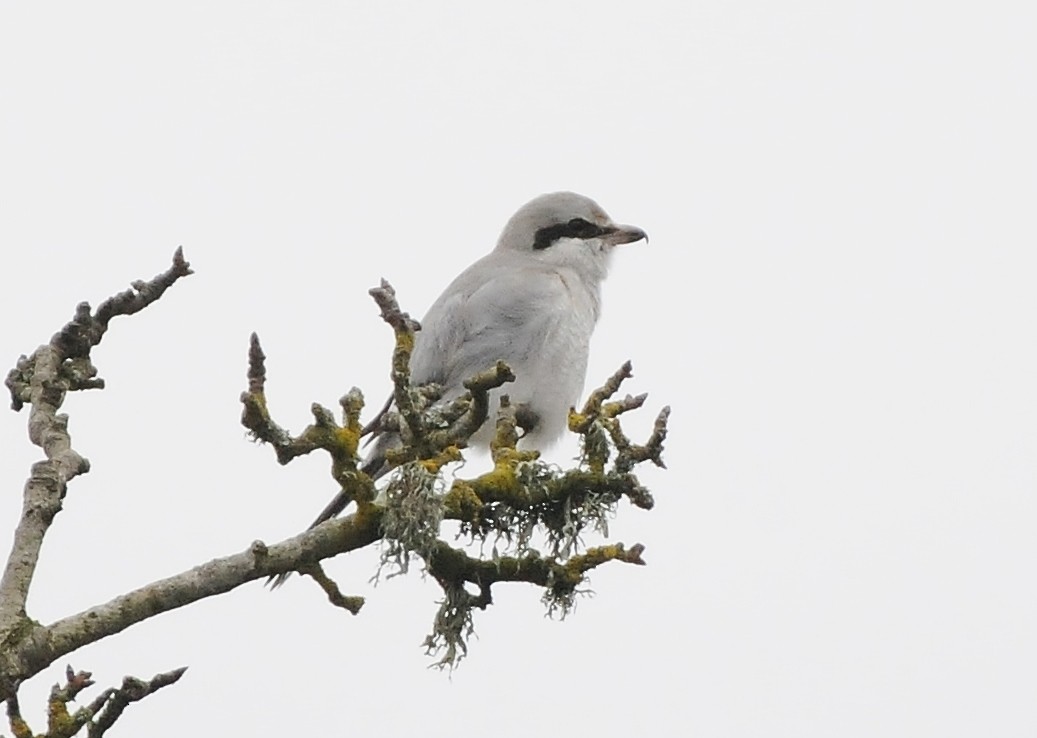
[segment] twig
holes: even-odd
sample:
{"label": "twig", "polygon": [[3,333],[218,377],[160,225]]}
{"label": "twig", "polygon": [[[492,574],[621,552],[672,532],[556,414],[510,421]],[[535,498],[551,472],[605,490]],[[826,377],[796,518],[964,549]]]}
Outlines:
{"label": "twig", "polygon": [[320,586],[327,596],[330,603],[346,610],[356,616],[365,603],[364,597],[358,596],[348,596],[343,594],[336,583],[326,574],[320,564],[316,562],[300,569],[301,573],[308,575]]}
{"label": "twig", "polygon": [[119,689],[111,689],[106,691],[107,701],[96,720],[88,726],[88,738],[101,738],[122,714],[128,705],[141,700],[157,691],[178,681],[186,671],[188,667],[182,667],[171,671],[159,674],[148,681],[129,676],[125,677]]}

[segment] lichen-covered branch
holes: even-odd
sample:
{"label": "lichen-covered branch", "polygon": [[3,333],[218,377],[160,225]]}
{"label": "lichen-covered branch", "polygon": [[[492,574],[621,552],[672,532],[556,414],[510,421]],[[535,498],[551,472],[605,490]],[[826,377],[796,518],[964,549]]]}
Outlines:
{"label": "lichen-covered branch", "polygon": [[263,352],[257,335],[253,333],[250,342],[248,379],[250,388],[240,396],[243,407],[241,422],[256,440],[270,444],[274,449],[278,462],[283,465],[300,456],[319,450],[327,452],[332,460],[332,476],[339,483],[344,501],[341,510],[353,499],[369,501],[375,496],[373,482],[366,475],[358,474],[358,460],[357,451],[361,435],[360,415],[363,405],[363,394],[355,387],[339,400],[342,413],[342,425],[336,422],[331,411],[316,403],[310,405],[314,421],[297,436],[293,436],[274,421],[269,413],[265,388],[266,378]]}
{"label": "lichen-covered branch", "polygon": [[[655,506],[652,496],[632,472],[637,464],[649,460],[660,467],[669,409],[658,414],[651,437],[643,444],[634,443],[621,428],[621,416],[644,406],[647,394],[613,399],[624,382],[633,376],[629,361],[590,396],[580,412],[571,411],[569,428],[580,436],[583,453],[579,467],[563,471],[540,462],[538,451],[517,449],[522,410],[502,395],[491,446],[494,469],[474,478],[457,478],[447,484],[443,467],[462,458],[460,450],[489,417],[489,392],[516,378],[503,361],[466,381],[467,396],[441,403],[438,386],[413,387],[408,364],[419,325],[400,309],[392,286],[384,281],[370,292],[396,336],[392,362],[393,399],[365,431],[398,433],[402,447],[386,450],[386,461],[395,471],[373,505],[373,484],[361,499],[348,487],[363,475],[355,437],[361,399],[349,405],[341,429],[326,410],[314,405],[315,423],[294,438],[272,420],[267,409],[262,351],[254,335],[249,354],[249,390],[242,395],[244,424],[256,438],[273,445],[280,463],[321,448],[332,456],[333,475],[341,489],[317,521],[338,513],[356,498],[360,510],[381,509],[382,557],[375,579],[408,573],[412,560],[419,560],[444,588],[444,597],[427,647],[444,652],[440,664],[452,664],[466,652],[465,639],[472,626],[472,608],[483,609],[492,601],[490,587],[499,581],[524,581],[544,588],[548,612],[568,613],[589,569],[611,560],[642,564],[640,543],[627,550],[620,544],[583,550],[583,538],[589,529],[607,536],[608,522],[621,498],[646,511]],[[443,520],[459,521],[461,533],[476,543],[493,542],[495,555],[489,560],[471,556],[446,544],[440,536]],[[343,596],[319,566],[301,570],[314,576],[334,604],[342,605]],[[547,539],[546,557],[530,548],[535,534]],[[478,595],[466,590],[465,584],[478,587]],[[506,555],[499,555],[497,547],[503,542]],[[348,469],[344,478],[333,470]]]}
{"label": "lichen-covered branch", "polygon": [[[467,394],[449,402],[436,404],[442,393],[437,385],[411,386],[409,362],[419,324],[400,308],[391,285],[383,279],[380,286],[369,290],[379,307],[382,318],[395,332],[391,374],[394,386],[393,401],[377,418],[378,432],[397,432],[403,440],[401,447],[386,450],[386,461],[390,469],[412,462],[418,462],[429,472],[436,475],[445,464],[462,460],[460,450],[489,417],[489,392],[514,379],[514,375],[503,361],[466,381]],[[310,407],[315,421],[295,437],[275,422],[269,410],[266,391],[265,355],[256,334],[251,335],[248,357],[248,388],[240,397],[243,407],[241,421],[255,439],[272,446],[279,463],[285,464],[297,457],[318,450],[326,451],[332,458],[332,475],[340,487],[338,492],[318,518],[317,524],[341,512],[352,502],[366,503],[375,499],[374,481],[362,471],[358,448],[360,439],[375,427],[361,428],[359,421],[364,397],[356,387],[341,399],[342,423],[338,425],[330,411],[316,403]]]}
{"label": "lichen-covered branch", "polygon": [[[623,431],[618,420],[619,415],[642,406],[647,396],[629,397],[613,403],[604,402],[617,391],[622,381],[632,375],[629,361],[602,388],[595,390],[581,414],[572,413],[571,425],[580,432],[584,450],[582,466],[565,471],[555,470],[539,462],[536,454],[516,450],[517,433],[514,412],[505,404],[498,419],[497,434],[492,446],[495,465],[492,471],[475,478],[456,480],[443,498],[446,518],[462,521],[464,532],[483,539],[492,533],[513,542],[518,550],[524,549],[535,529],[544,529],[553,555],[565,556],[578,547],[581,534],[588,526],[607,534],[607,520],[619,500],[625,496],[634,506],[647,510],[655,506],[652,496],[631,471],[636,464],[648,459],[662,466],[661,454],[669,410],[665,407],[657,419],[652,436],[645,445],[634,444]],[[617,451],[612,468],[605,467],[614,447]]]}
{"label": "lichen-covered branch", "polygon": [[394,385],[394,400],[401,415],[415,434],[419,434],[423,426],[423,421],[414,396],[414,389],[411,385],[409,364],[414,345],[415,334],[420,328],[420,324],[407,313],[401,310],[395,297],[395,291],[389,283],[383,279],[379,287],[370,289],[369,293],[379,306],[383,320],[392,327],[395,337],[391,374]]}
{"label": "lichen-covered branch", "polygon": [[[542,587],[549,613],[568,614],[589,570],[609,560],[643,564],[641,543],[627,549],[621,544],[582,549],[582,537],[589,528],[607,536],[609,520],[622,497],[646,511],[654,506],[653,497],[630,470],[646,459],[660,466],[669,410],[665,407],[658,416],[651,436],[645,444],[634,444],[620,427],[619,416],[643,406],[646,395],[609,401],[632,372],[629,362],[593,394],[581,413],[573,413],[571,422],[583,442],[582,464],[565,472],[541,463],[538,452],[518,450],[518,412],[503,398],[491,447],[494,469],[473,479],[455,479],[446,491],[440,478],[429,471],[409,471],[406,465],[387,488],[382,565],[398,573],[406,572],[411,557],[418,557],[442,586],[445,594],[425,645],[430,653],[440,653],[439,666],[452,666],[467,653],[466,640],[473,627],[472,609],[483,609],[492,602],[491,585],[503,581],[523,581]],[[472,556],[443,542],[438,531],[443,519],[456,520],[473,542],[494,541],[494,556],[488,559]],[[536,534],[546,537],[549,555],[543,556],[529,546]],[[502,542],[511,555],[500,555],[496,546]],[[478,587],[478,595],[466,589],[466,584]]]}
{"label": "lichen-covered branch", "polygon": [[474,558],[462,550],[438,540],[429,553],[428,571],[439,580],[453,582],[467,582],[480,586],[489,586],[498,582],[524,582],[541,586],[563,589],[572,589],[581,584],[585,573],[609,561],[618,561],[641,565],[645,564],[641,556],[645,546],[637,544],[627,550],[622,543],[590,548],[583,553],[562,561],[533,552],[528,552],[520,556],[500,556],[490,559]]}
{"label": "lichen-covered branch", "polygon": [[391,422],[404,440],[403,448],[391,450],[386,456],[392,467],[412,461],[456,460],[456,449],[465,447],[469,439],[489,417],[489,392],[516,378],[510,368],[502,360],[464,382],[467,394],[449,403],[438,403],[440,388],[434,385],[416,387],[411,384],[409,362],[414,347],[415,333],[420,330],[420,324],[399,308],[394,289],[383,279],[380,286],[369,291],[379,306],[383,320],[393,328],[395,339],[391,372],[394,387],[393,404],[400,420]]}
{"label": "lichen-covered branch", "polygon": [[298,436],[294,437],[273,420],[267,407],[265,357],[257,335],[252,333],[248,355],[248,390],[240,398],[243,405],[242,422],[255,439],[273,446],[279,464],[287,464],[295,458],[319,449],[327,451],[335,461],[356,470],[356,455],[361,433],[359,418],[363,405],[363,394],[355,387],[339,401],[343,412],[343,423],[339,425],[329,410],[315,403],[310,408],[315,421]]}
{"label": "lichen-covered branch", "polygon": [[[484,609],[492,603],[492,585],[499,582],[524,582],[540,586],[546,591],[542,598],[551,614],[559,611],[563,618],[573,607],[579,586],[585,581],[586,572],[611,560],[640,565],[646,564],[641,556],[645,546],[637,544],[627,549],[620,543],[590,549],[563,562],[531,552],[515,557],[498,557],[488,560],[471,556],[439,540],[426,558],[427,568],[443,588],[445,596],[435,617],[433,629],[423,642],[427,653],[441,655],[435,666],[452,668],[467,652],[467,640],[474,632],[473,609]],[[466,583],[478,588],[478,595],[467,590]]]}

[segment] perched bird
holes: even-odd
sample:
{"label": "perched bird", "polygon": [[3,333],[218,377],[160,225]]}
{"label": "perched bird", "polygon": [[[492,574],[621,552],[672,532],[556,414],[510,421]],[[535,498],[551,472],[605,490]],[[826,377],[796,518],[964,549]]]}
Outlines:
{"label": "perched bird", "polygon": [[[613,247],[648,238],[640,228],[616,224],[595,201],[573,192],[557,192],[538,196],[518,210],[506,224],[493,251],[468,267],[453,280],[427,312],[416,336],[410,363],[412,384],[436,383],[443,388],[442,402],[455,399],[466,392],[462,382],[504,360],[517,379],[490,393],[491,409],[497,408],[499,395],[507,393],[524,426],[523,447],[541,449],[558,439],[566,429],[568,409],[578,402],[585,380],[590,338],[601,309],[600,287],[608,270]],[[398,434],[380,430],[378,421],[392,405],[388,404],[369,427],[375,435],[362,469],[376,479],[388,471],[385,450],[401,445]],[[320,513],[311,528],[338,514],[350,501],[341,493]],[[495,411],[470,440],[473,445],[487,445],[493,433]]]}

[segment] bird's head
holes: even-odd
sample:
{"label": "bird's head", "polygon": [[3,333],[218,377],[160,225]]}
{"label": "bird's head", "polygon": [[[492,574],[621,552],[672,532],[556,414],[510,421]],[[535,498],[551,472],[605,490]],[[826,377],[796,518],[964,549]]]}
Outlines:
{"label": "bird's head", "polygon": [[607,272],[609,256],[615,246],[648,238],[641,228],[615,223],[599,205],[589,198],[572,192],[556,192],[538,196],[519,209],[508,221],[498,240],[497,250],[515,251],[527,254],[540,261],[571,269],[592,280],[602,280]]}

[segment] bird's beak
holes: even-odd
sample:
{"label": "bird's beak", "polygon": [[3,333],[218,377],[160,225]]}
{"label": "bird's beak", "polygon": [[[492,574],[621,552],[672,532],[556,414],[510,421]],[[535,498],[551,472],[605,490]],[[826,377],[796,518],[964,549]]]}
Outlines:
{"label": "bird's beak", "polygon": [[648,241],[648,236],[643,230],[637,227],[628,225],[615,225],[603,235],[603,240],[612,245],[617,245],[630,243],[642,240]]}

